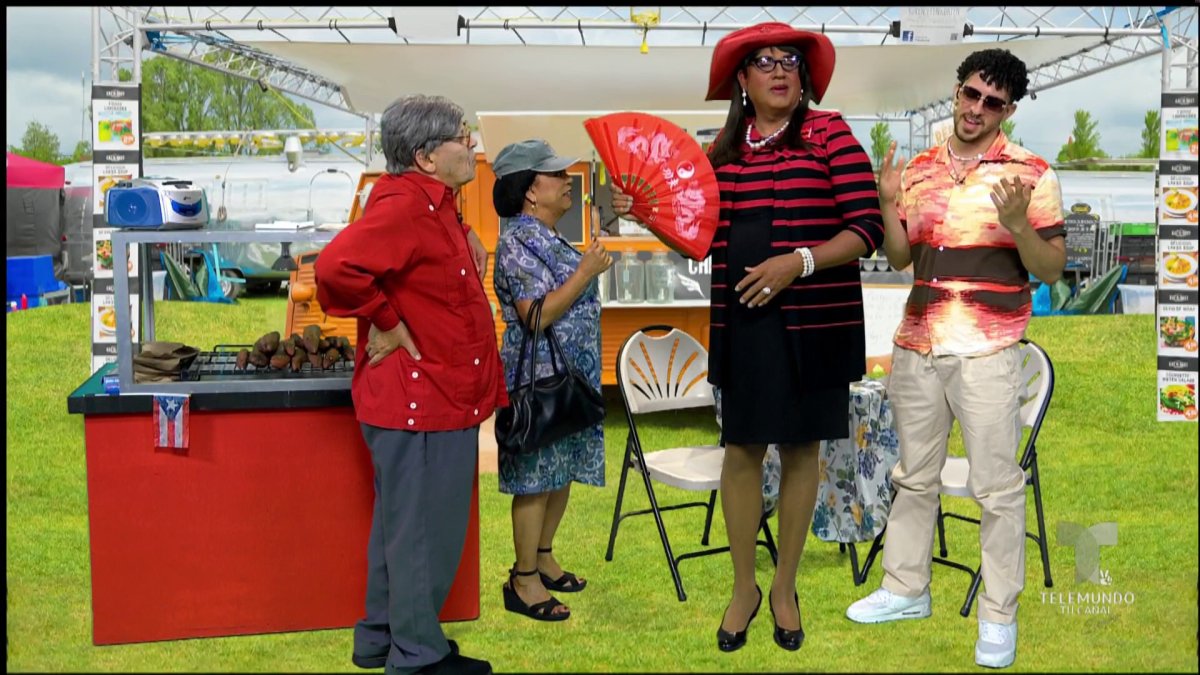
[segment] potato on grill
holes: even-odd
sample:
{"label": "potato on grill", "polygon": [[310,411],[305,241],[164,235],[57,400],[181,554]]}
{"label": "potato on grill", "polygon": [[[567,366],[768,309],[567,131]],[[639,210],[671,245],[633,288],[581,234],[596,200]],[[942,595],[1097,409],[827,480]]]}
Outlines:
{"label": "potato on grill", "polygon": [[273,331],[262,336],[254,345],[255,349],[268,356],[274,355],[280,344],[280,333],[277,331]]}

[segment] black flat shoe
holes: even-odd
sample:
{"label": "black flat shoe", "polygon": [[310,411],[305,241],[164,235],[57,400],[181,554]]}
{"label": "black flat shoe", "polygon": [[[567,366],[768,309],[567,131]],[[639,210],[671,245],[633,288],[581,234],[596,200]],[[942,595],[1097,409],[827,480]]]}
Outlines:
{"label": "black flat shoe", "polygon": [[759,596],[758,601],[754,610],[747,621],[746,625],[741,631],[734,633],[730,633],[719,627],[717,633],[717,645],[720,650],[724,652],[732,652],[738,650],[746,644],[748,631],[750,625],[756,616],[761,604],[762,594],[760,589],[756,584],[756,590]]}
{"label": "black flat shoe", "polygon": [[[775,620],[774,633],[774,639],[777,645],[786,650],[792,651],[796,651],[800,649],[803,643],[805,636],[803,629],[802,622],[799,629],[795,630],[782,629]],[[773,599],[769,599],[769,604],[774,622]],[[798,614],[799,616],[798,593],[795,597]]]}

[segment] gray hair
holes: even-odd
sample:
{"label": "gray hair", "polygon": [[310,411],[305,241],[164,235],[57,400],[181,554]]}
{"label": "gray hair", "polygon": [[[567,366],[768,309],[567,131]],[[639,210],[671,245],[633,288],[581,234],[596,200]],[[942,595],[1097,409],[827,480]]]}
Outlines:
{"label": "gray hair", "polygon": [[422,150],[428,155],[448,139],[459,135],[464,117],[464,109],[448,99],[440,96],[410,95],[398,99],[389,105],[381,117],[381,137],[387,172],[391,174],[399,174],[412,169],[416,165],[416,153]]}

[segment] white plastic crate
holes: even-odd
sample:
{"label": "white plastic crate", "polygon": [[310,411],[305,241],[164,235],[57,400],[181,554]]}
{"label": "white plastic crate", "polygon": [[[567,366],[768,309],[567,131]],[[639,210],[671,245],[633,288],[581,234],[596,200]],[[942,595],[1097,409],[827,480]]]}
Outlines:
{"label": "white plastic crate", "polygon": [[1155,314],[1155,286],[1147,285],[1118,284],[1123,310],[1123,314]]}

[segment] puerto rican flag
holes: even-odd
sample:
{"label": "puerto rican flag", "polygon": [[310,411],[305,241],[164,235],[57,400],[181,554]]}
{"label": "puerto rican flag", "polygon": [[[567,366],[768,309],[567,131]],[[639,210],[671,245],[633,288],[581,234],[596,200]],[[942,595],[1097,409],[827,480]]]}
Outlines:
{"label": "puerto rican flag", "polygon": [[164,448],[177,448],[184,449],[188,448],[189,438],[188,424],[189,406],[189,395],[159,395],[155,394],[153,400],[153,410],[155,447]]}

